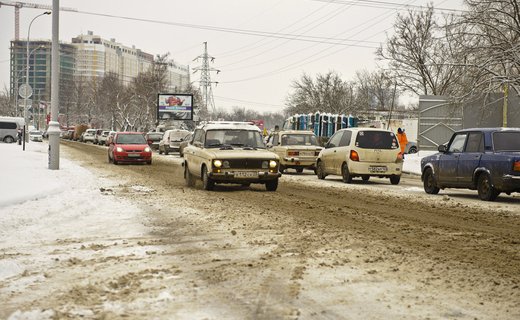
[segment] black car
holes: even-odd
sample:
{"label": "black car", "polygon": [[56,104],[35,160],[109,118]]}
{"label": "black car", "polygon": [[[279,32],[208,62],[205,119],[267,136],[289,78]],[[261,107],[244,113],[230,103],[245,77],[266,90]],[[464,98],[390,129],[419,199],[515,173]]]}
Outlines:
{"label": "black car", "polygon": [[425,192],[429,194],[437,194],[441,188],[461,188],[477,190],[481,200],[492,201],[496,199],[500,193],[510,194],[514,192],[520,192],[520,128],[476,128],[462,130],[454,133],[447,145],[441,145],[438,149],[439,153],[423,158],[421,164],[422,179]]}

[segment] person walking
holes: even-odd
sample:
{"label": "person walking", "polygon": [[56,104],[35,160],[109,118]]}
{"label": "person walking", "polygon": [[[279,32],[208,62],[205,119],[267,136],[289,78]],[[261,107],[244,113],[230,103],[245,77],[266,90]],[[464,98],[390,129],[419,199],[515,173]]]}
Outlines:
{"label": "person walking", "polygon": [[404,133],[404,129],[398,128],[397,132],[397,136],[399,144],[401,149],[401,153],[403,154],[403,158],[404,156],[405,150],[408,143],[408,141],[405,131]]}

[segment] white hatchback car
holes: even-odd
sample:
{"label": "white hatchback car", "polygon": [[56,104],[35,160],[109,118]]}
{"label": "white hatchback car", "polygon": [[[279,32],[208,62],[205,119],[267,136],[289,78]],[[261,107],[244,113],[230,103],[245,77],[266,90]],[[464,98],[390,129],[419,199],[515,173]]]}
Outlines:
{"label": "white hatchback car", "polygon": [[337,131],[329,140],[324,148],[320,153],[317,159],[317,175],[319,179],[324,179],[328,175],[341,175],[344,183],[350,183],[354,177],[361,177],[364,181],[368,181],[371,176],[385,178],[389,178],[392,184],[398,184],[402,173],[403,159],[400,149],[397,137],[394,133],[388,130],[371,128],[350,128]]}

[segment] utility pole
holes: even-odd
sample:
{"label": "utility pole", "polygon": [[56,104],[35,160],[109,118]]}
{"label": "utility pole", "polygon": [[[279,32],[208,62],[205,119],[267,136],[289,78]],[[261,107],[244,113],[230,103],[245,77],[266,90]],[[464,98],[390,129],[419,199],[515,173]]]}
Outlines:
{"label": "utility pole", "polygon": [[201,89],[203,100],[203,106],[209,111],[210,107],[213,115],[216,114],[216,110],[213,97],[212,86],[213,83],[216,85],[218,82],[212,82],[211,79],[211,72],[216,72],[217,74],[221,71],[210,67],[210,60],[214,63],[215,58],[209,55],[207,49],[207,42],[204,42],[204,53],[193,60],[201,61],[201,65],[194,68],[194,73],[200,70],[201,74],[199,84],[199,88]]}

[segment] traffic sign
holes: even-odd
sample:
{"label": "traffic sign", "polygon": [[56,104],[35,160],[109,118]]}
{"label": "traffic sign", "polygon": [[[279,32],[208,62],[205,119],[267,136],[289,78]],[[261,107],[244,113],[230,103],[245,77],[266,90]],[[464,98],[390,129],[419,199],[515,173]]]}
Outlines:
{"label": "traffic sign", "polygon": [[32,95],[33,91],[31,86],[27,84],[22,84],[19,88],[19,93],[20,97],[25,98],[23,99],[30,98]]}

